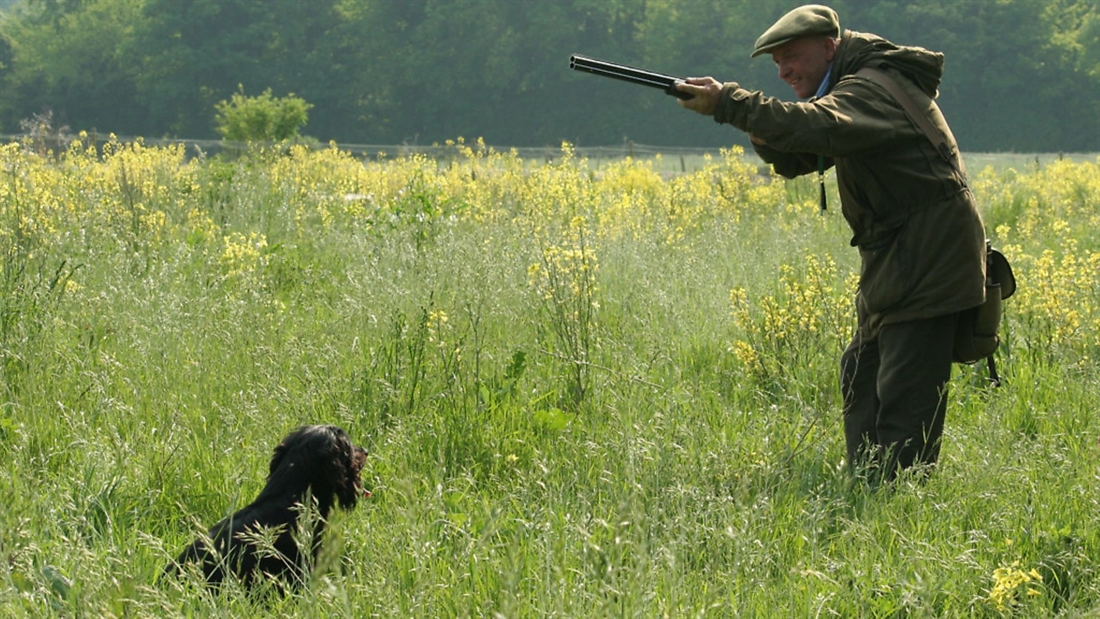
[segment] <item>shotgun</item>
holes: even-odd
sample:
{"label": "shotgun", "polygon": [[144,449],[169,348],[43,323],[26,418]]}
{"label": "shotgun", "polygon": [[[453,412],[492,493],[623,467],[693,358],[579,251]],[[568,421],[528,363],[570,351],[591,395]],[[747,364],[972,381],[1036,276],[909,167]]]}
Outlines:
{"label": "shotgun", "polygon": [[589,73],[642,85],[661,89],[667,94],[686,100],[694,98],[694,95],[676,89],[676,82],[683,82],[682,78],[652,72],[624,65],[607,62],[577,54],[573,54],[570,58],[570,69]]}

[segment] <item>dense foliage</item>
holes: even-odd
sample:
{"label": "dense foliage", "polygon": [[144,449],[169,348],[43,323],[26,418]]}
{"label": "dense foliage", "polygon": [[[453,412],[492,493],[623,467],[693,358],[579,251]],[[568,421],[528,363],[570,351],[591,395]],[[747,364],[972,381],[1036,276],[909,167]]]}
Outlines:
{"label": "dense foliage", "polygon": [[[923,484],[907,479],[879,492],[851,484],[844,469],[836,359],[852,327],[851,288],[856,259],[839,212],[817,213],[814,186],[764,177],[735,148],[687,173],[661,173],[662,160],[589,162],[565,148],[553,162],[531,162],[475,144],[452,144],[449,159],[385,158],[363,162],[338,149],[278,148],[226,160],[187,158],[183,149],[110,142],[99,152],[79,138],[58,154],[36,141],[0,145],[0,403],[0,616],[228,617],[691,616],[995,617],[1094,616],[1100,605],[1100,531],[1096,526],[1100,473],[1096,412],[1100,406],[1100,161],[1054,160],[976,171],[974,186],[991,235],[1016,266],[1020,289],[1009,302],[999,363],[1006,384],[991,390],[978,368],[956,368],[942,466]],[[249,500],[259,490],[273,443],[297,424],[338,423],[372,451],[364,478],[374,495],[354,513],[336,517],[321,572],[311,585],[284,597],[248,597],[233,585],[217,593],[161,574],[165,564],[196,532]]]}
{"label": "dense foliage", "polygon": [[270,88],[259,96],[249,97],[240,92],[236,93],[227,101],[222,101],[216,104],[216,130],[221,137],[230,142],[281,142],[298,137],[300,129],[308,122],[308,111],[312,106],[300,98],[292,95],[280,98],[273,97]]}
{"label": "dense foliage", "polygon": [[[770,60],[747,58],[754,40],[775,18],[798,3],[784,0],[556,0],[18,0],[3,11],[0,26],[0,133],[16,133],[22,120],[51,108],[60,124],[104,134],[213,138],[213,106],[244,85],[246,95],[295,93],[315,106],[305,133],[327,142],[387,144],[440,142],[460,136],[485,138],[492,145],[555,146],[566,140],[581,146],[623,142],[712,147],[745,142],[735,131],[718,129],[679,109],[661,94],[568,71],[567,57],[576,52],[680,75],[712,75],[789,99],[789,89],[775,78]],[[945,51],[948,59],[940,101],[965,151],[1100,152],[1100,11],[1093,0],[833,0],[844,27],[880,34],[898,43]]]}

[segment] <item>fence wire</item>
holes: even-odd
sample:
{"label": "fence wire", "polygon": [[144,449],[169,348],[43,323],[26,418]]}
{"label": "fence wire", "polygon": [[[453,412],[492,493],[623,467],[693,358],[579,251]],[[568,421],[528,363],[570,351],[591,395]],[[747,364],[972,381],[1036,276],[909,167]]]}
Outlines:
{"label": "fence wire", "polygon": [[[462,144],[364,144],[331,142],[327,143],[311,140],[298,142],[308,147],[320,149],[335,148],[364,158],[401,157],[416,155],[443,158],[455,156],[460,148],[485,149],[495,152],[512,153],[525,160],[552,160],[564,155],[562,146],[526,147],[483,145],[470,142]],[[224,151],[244,151],[257,146],[276,146],[276,143],[237,142],[209,139],[154,138],[86,133],[85,141],[90,145],[94,142],[97,147],[111,141],[126,144],[139,141],[148,146],[185,145],[189,155],[196,156],[212,155]],[[570,147],[577,156],[593,159],[638,158],[649,158],[657,156],[690,156],[717,155],[720,149],[689,147],[646,145],[627,141],[618,145]],[[63,133],[44,135],[25,133],[21,134],[0,134],[0,142],[20,142],[26,140],[43,145],[56,152],[63,150],[78,136]]]}

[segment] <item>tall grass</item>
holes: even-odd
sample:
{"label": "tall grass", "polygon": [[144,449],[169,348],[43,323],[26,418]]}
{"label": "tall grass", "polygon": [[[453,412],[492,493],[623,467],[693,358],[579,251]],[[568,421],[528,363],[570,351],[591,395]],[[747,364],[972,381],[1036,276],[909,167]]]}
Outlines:
{"label": "tall grass", "polygon": [[[843,469],[836,360],[852,325],[848,306],[856,263],[840,213],[817,214],[813,186],[765,178],[736,150],[706,161],[698,171],[669,177],[650,161],[592,166],[569,151],[546,165],[459,141],[449,162],[415,157],[360,162],[337,150],[254,153],[235,161],[186,159],[183,150],[111,143],[102,153],[75,144],[66,152],[42,157],[20,144],[0,146],[0,480],[7,502],[0,514],[0,610],[9,616],[744,616],[948,617],[1081,616],[1100,613],[1098,433],[1100,328],[1100,163],[1061,162],[1021,171],[1001,167],[976,175],[975,185],[992,238],[1016,265],[1021,291],[1009,303],[1000,364],[1005,386],[987,388],[980,368],[959,367],[953,380],[943,462],[930,480],[873,492],[850,482]],[[335,515],[327,538],[331,554],[308,587],[283,597],[252,596],[232,585],[218,591],[160,575],[165,564],[199,531],[256,496],[274,443],[299,423],[339,423],[372,452],[364,479],[374,494],[353,513]]]}

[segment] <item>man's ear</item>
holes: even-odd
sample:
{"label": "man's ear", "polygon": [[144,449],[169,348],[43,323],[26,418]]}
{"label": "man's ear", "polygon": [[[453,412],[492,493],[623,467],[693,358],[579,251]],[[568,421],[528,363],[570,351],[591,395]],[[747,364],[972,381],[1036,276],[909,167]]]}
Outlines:
{"label": "man's ear", "polygon": [[832,37],[825,37],[825,43],[826,58],[828,62],[832,62],[835,56],[839,43],[839,39]]}

